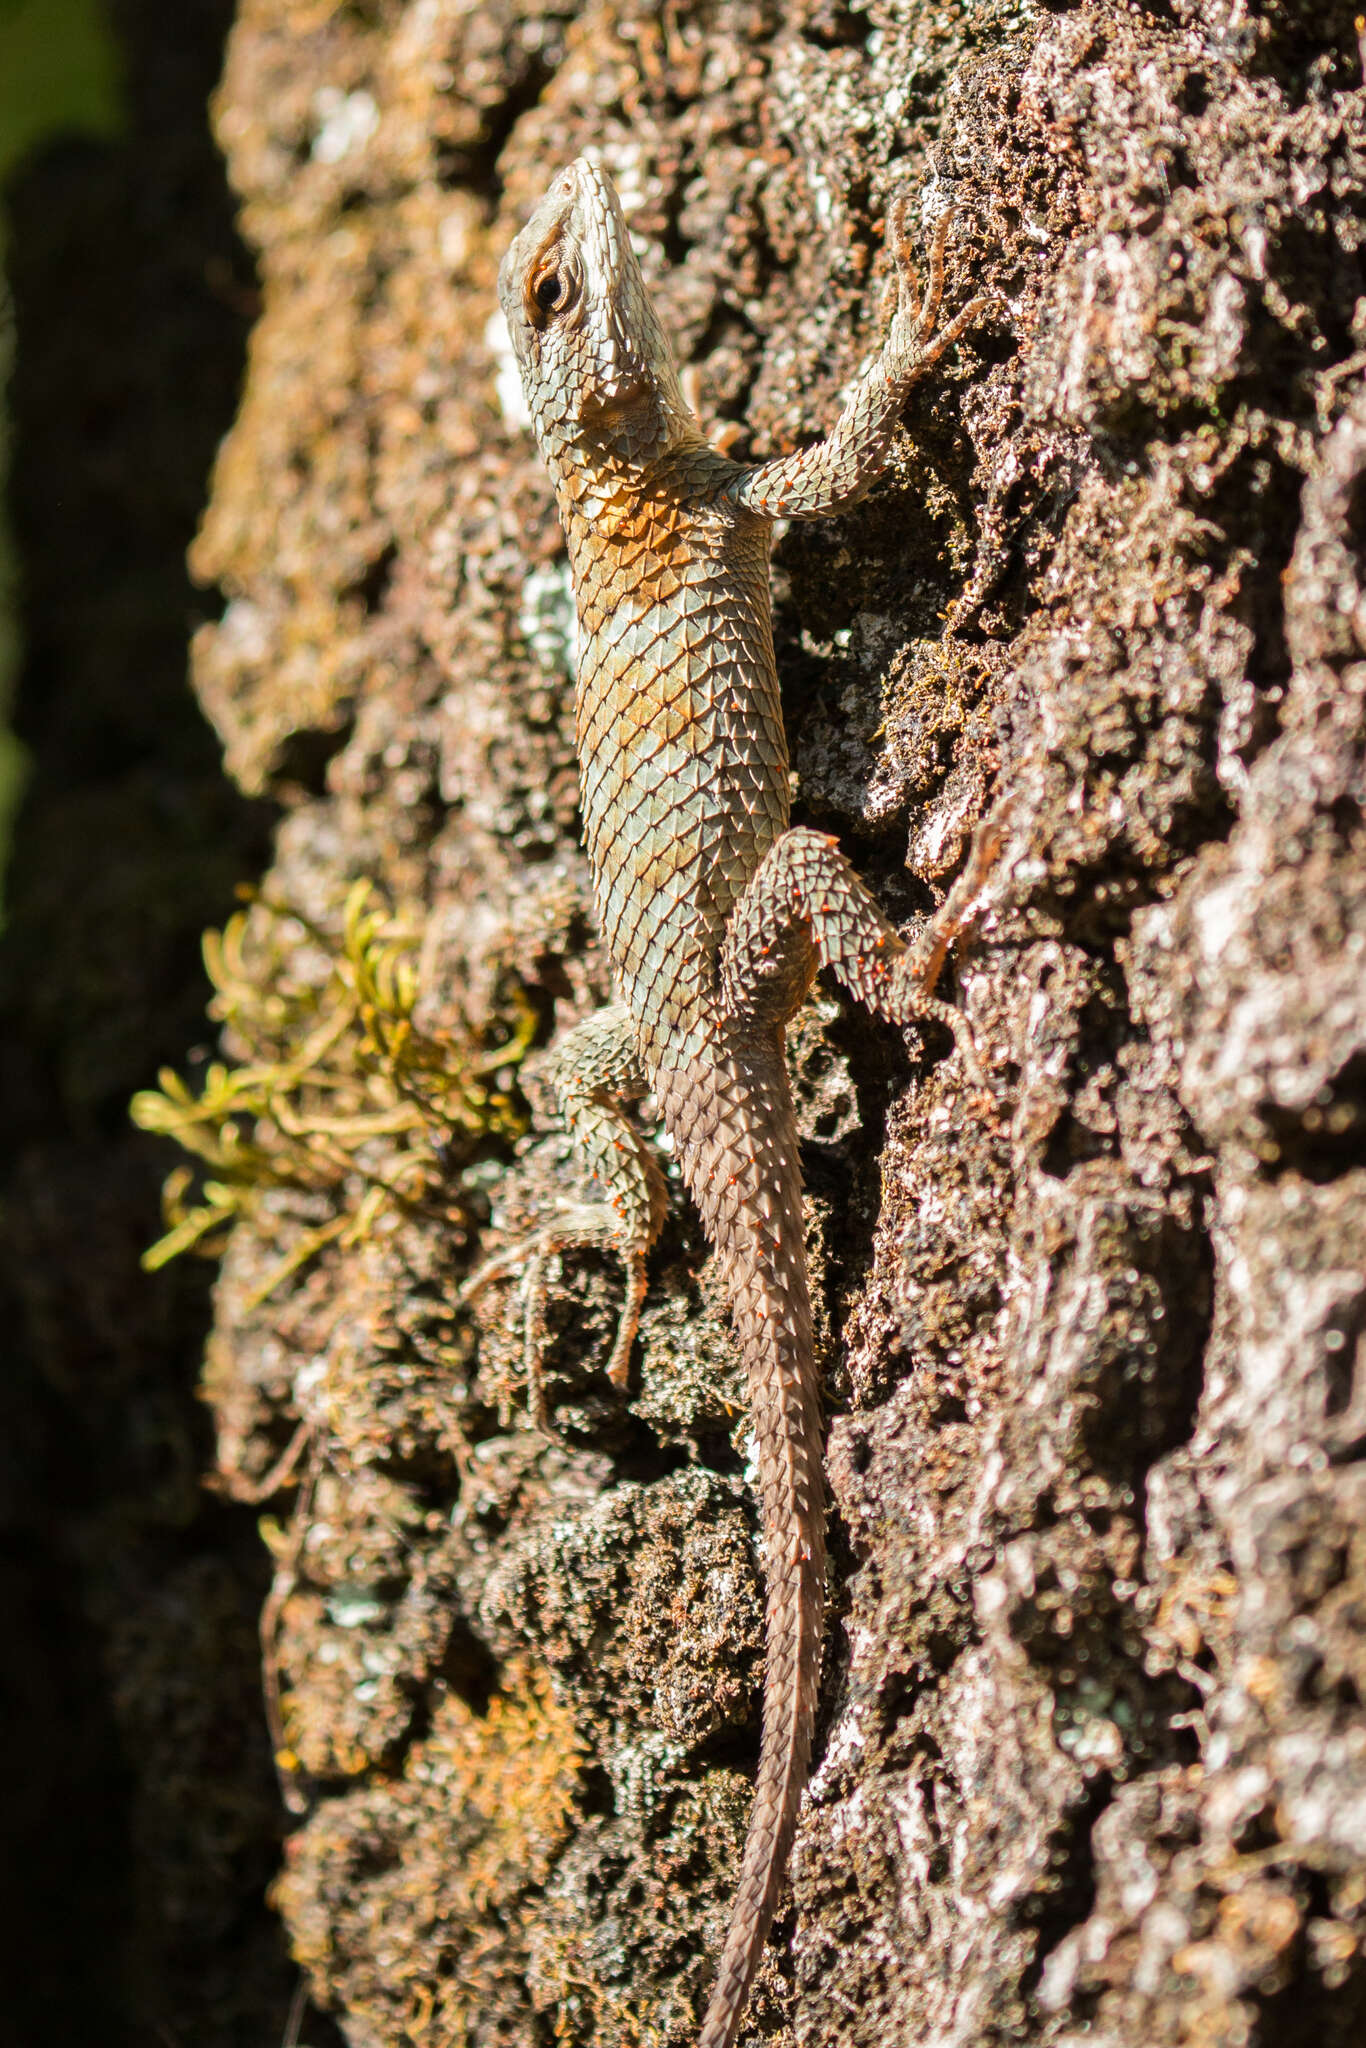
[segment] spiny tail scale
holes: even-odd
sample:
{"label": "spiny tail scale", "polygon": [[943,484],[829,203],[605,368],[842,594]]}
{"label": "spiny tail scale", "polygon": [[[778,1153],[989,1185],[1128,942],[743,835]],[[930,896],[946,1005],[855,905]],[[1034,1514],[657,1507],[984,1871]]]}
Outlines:
{"label": "spiny tail scale", "polygon": [[747,1380],[758,1445],[763,1527],[767,1533],[766,1656],[762,1741],[756,1790],[730,1924],[699,2048],[731,2048],[783,1884],[811,1753],[820,1668],[825,1562],[821,1411],[801,1227],[802,1191],[795,1122],[780,1041],[775,1034],[720,1048],[704,1087],[697,1072],[658,1078],[660,1108],[675,1140],[682,1169],[721,1264]]}

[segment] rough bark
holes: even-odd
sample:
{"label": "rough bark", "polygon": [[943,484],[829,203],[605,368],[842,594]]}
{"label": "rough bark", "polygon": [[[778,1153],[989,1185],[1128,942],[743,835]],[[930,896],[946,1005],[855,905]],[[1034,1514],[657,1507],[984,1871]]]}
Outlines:
{"label": "rough bark", "polygon": [[[421,917],[423,1029],[477,1036],[517,973],[546,1035],[605,994],[576,834],[565,577],[548,488],[496,385],[493,276],[505,240],[559,162],[597,146],[635,209],[647,270],[711,424],[762,457],[826,425],[877,327],[880,219],[897,189],[957,198],[953,290],[993,287],[1007,306],[916,399],[893,475],[865,505],[780,547],[778,631],[802,818],[835,831],[896,916],[931,906],[995,792],[1012,805],[992,905],[957,968],[1000,1110],[963,1128],[929,1040],[914,1053],[823,992],[794,1036],[829,1396],[834,1565],[818,1763],[748,2037],[805,2044],[1356,2041],[1366,2023],[1366,1545],[1363,1511],[1366,1147],[1366,657],[1362,63],[1348,7],[927,5],[485,6],[242,0],[216,117],[265,289],[246,387],[192,562],[228,605],[195,639],[196,685],[240,783],[288,805],[266,893],[334,936],[357,876]],[[452,1306],[490,1204],[504,1230],[573,1180],[556,1142],[484,1139],[458,1148],[441,1198],[406,1203],[262,1290],[330,1208],[277,1190],[237,1223],[225,1257],[207,1380],[233,1485],[260,1482],[301,1420],[308,1436],[275,1602],[287,1772],[302,1818],[275,1893],[315,1997],[360,2044],[689,2041],[725,1916],[757,1744],[760,1591],[735,1358],[697,1224],[679,1203],[657,1256],[631,1398],[604,1385],[619,1275],[585,1259],[562,1276],[545,1440],[519,1420],[513,1304],[492,1295],[474,1324]]]}

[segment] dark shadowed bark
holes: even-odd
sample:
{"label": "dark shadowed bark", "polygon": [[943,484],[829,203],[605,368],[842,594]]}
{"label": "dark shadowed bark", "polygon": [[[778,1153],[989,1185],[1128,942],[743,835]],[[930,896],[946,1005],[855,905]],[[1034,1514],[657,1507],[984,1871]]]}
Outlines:
{"label": "dark shadowed bark", "polygon": [[[30,2048],[194,2043],[203,2048],[280,2038],[294,1975],[262,1893],[279,1858],[282,1828],[260,1715],[256,1615],[270,1579],[250,1515],[203,1490],[212,1437],[195,1392],[209,1320],[207,1273],[187,1264],[151,1282],[138,1260],[157,1227],[166,1149],[128,1128],[128,1094],[206,1038],[199,932],[231,907],[234,882],[258,869],[269,845],[267,806],[244,803],[223,777],[218,746],[185,686],[187,629],[207,608],[183,561],[204,501],[215,445],[233,417],[255,291],[204,110],[232,14],[224,0],[119,3],[110,9],[121,52],[127,123],[117,141],[62,141],[26,163],[5,192],[6,268],[16,322],[9,512],[18,556],[22,663],[16,719],[33,767],[7,870],[0,970],[0,1746],[0,2039]],[[45,58],[55,76],[69,54],[54,47]]]}

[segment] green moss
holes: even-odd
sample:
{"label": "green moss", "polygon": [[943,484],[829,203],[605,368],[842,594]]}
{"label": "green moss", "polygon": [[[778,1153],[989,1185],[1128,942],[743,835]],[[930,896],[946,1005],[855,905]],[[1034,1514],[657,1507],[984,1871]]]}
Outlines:
{"label": "green moss", "polygon": [[340,943],[294,909],[261,899],[204,939],[204,959],[215,993],[209,1008],[239,1062],[210,1064],[198,1093],[174,1070],[162,1069],[159,1088],[135,1095],[130,1114],[140,1128],[173,1139],[200,1163],[171,1172],[162,1193],[167,1231],[144,1255],[143,1265],[153,1271],[187,1250],[217,1257],[235,1220],[255,1211],[264,1192],[282,1188],[325,1197],[334,1213],[300,1238],[254,1293],[259,1303],[328,1242],[359,1243],[387,1211],[418,1208],[434,1197],[480,1139],[518,1136],[526,1124],[510,1076],[533,1041],[536,1013],[515,984],[505,1015],[456,1036],[418,1028],[415,939],[399,920],[372,906],[373,884],[362,879],[346,900]]}

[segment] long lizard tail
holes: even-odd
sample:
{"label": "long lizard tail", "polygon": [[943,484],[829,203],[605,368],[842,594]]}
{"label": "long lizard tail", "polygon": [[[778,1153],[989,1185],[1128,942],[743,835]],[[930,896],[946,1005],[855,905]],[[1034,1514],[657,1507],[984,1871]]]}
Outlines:
{"label": "long lizard tail", "polygon": [[801,1183],[795,1124],[780,1043],[775,1040],[728,1050],[704,1079],[697,1068],[657,1080],[660,1102],[684,1172],[722,1264],[744,1364],[758,1443],[767,1588],[763,1725],[757,1786],[728,1933],[700,2038],[700,2048],[731,2048],[782,1886],[810,1759],[820,1669],[825,1560],[821,1409],[814,1357],[801,1218]]}

